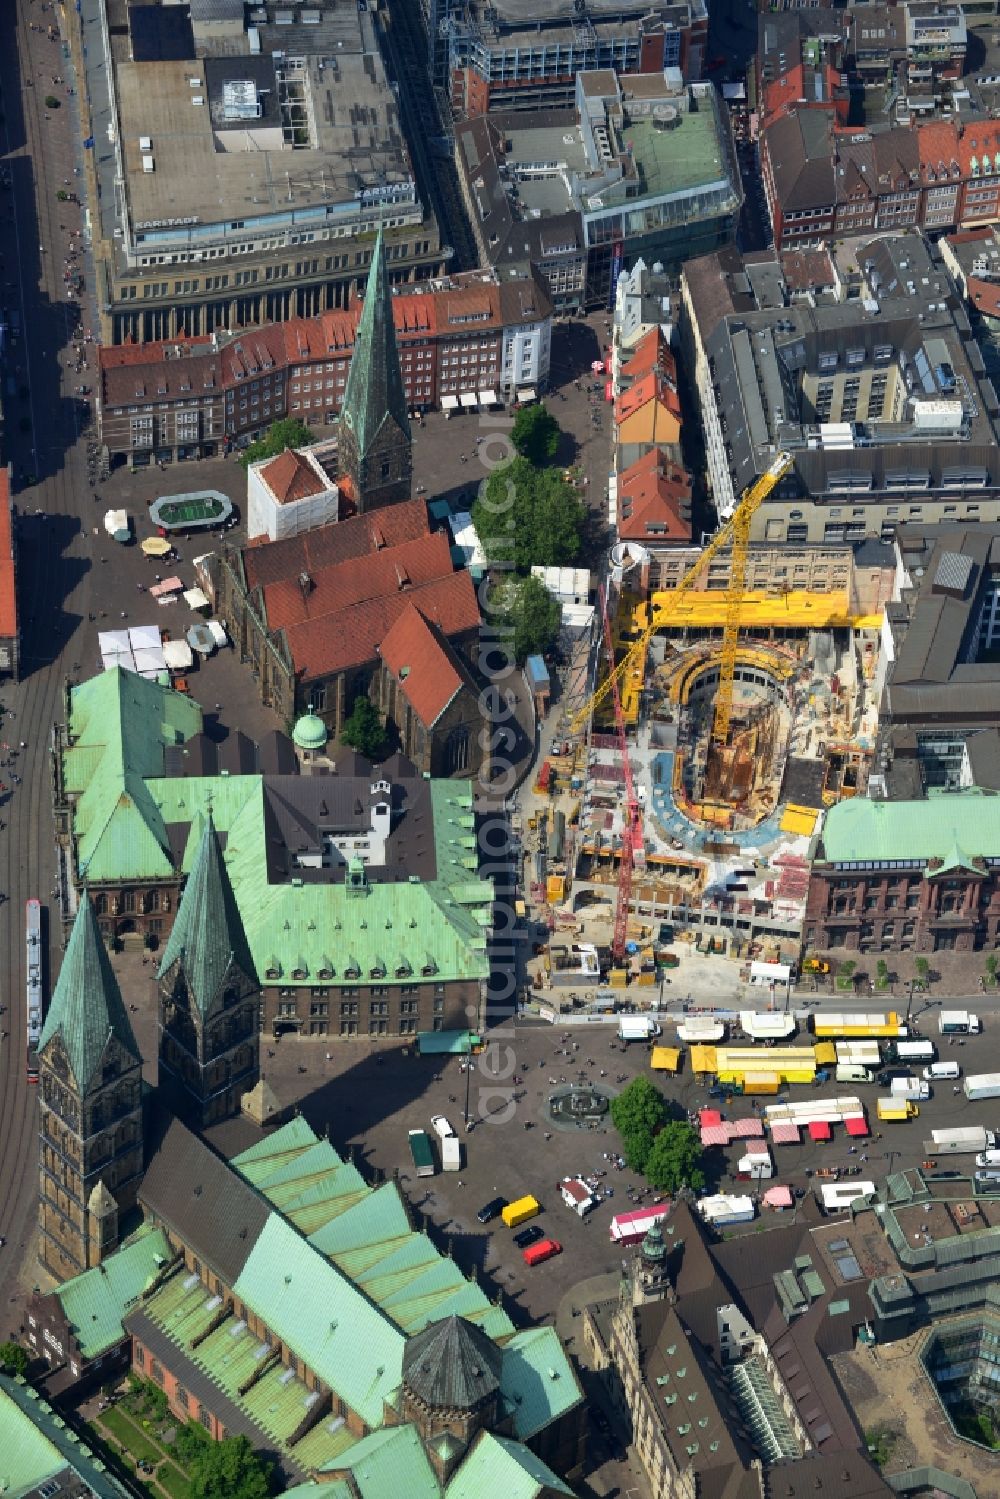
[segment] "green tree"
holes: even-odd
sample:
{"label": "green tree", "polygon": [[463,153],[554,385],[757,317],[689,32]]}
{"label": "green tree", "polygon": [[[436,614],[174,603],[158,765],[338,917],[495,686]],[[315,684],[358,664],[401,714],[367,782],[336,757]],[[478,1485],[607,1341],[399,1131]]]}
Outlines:
{"label": "green tree", "polygon": [[200,1448],[190,1471],[190,1488],[193,1499],[267,1499],[272,1491],[273,1468],[270,1463],[256,1454],[245,1436],[241,1435],[209,1443]]}
{"label": "green tree", "polygon": [[645,1171],[657,1131],[661,1128],[666,1117],[666,1106],[662,1095],[646,1077],[639,1075],[611,1102],[610,1110],[612,1121],[622,1138],[623,1152],[630,1168],[640,1172]]}
{"label": "green tree", "polygon": [[996,986],[998,981],[998,963],[1000,963],[996,954],[992,954],[986,958],[986,972],[987,982],[992,986]]}
{"label": "green tree", "polygon": [[511,433],[511,440],[518,453],[536,466],[541,467],[553,461],[557,453],[560,431],[559,426],[543,403],[519,408],[515,416]]}
{"label": "green tree", "polygon": [[340,736],[341,742],[371,759],[377,759],[385,738],[384,726],[378,711],[366,696],[360,695],[354,699],[351,713],[345,721]]}
{"label": "green tree", "polygon": [[701,1169],[702,1147],[694,1127],[681,1119],[666,1122],[653,1141],[643,1170],[651,1185],[659,1190],[675,1194],[681,1186],[698,1189],[704,1185],[704,1175]]}
{"label": "green tree", "polygon": [[883,959],[879,959],[877,963],[877,985],[879,989],[885,989],[888,984],[888,974],[889,972],[887,962]]}
{"label": "green tree", "polygon": [[518,581],[510,593],[508,620],[513,629],[513,649],[517,663],[521,666],[529,655],[546,652],[558,637],[561,620],[561,605],[537,577],[530,574],[527,578]]}
{"label": "green tree", "polygon": [[573,485],[556,469],[538,469],[522,457],[493,472],[472,508],[472,517],[489,562],[512,565],[524,574],[533,566],[572,565],[580,554],[586,509]]}
{"label": "green tree", "polygon": [[14,1376],[25,1376],[29,1367],[30,1361],[28,1354],[19,1344],[13,1341],[5,1341],[0,1344],[0,1366],[6,1374]]}
{"label": "green tree", "polygon": [[915,961],[915,970],[918,981],[926,987],[929,977],[929,961],[924,957],[918,957]]}
{"label": "green tree", "polygon": [[267,432],[248,447],[241,456],[240,461],[244,467],[267,458],[277,456],[289,448],[303,447],[313,442],[314,438],[310,429],[297,418],[285,418],[272,423]]}

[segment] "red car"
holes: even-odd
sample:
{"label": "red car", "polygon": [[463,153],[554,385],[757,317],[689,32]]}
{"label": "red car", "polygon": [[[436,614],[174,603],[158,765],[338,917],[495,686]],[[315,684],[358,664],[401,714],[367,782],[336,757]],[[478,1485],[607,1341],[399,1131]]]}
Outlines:
{"label": "red car", "polygon": [[533,1266],[562,1253],[562,1245],[553,1239],[546,1238],[522,1250],[522,1256],[526,1265]]}

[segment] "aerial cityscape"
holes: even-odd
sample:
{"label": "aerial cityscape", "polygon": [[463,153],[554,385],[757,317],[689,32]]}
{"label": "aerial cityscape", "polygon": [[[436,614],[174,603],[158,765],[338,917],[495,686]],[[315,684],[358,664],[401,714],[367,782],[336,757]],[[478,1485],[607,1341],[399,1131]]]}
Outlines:
{"label": "aerial cityscape", "polygon": [[1000,7],[986,0],[214,0],[12,0],[0,12],[0,993],[0,1493],[12,1499],[1000,1499]]}

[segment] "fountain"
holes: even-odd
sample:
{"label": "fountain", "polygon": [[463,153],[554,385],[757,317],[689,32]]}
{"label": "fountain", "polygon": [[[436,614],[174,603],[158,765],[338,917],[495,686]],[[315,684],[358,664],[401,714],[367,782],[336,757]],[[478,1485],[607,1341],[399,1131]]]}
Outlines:
{"label": "fountain", "polygon": [[548,1101],[548,1112],[551,1122],[557,1127],[563,1129],[585,1129],[598,1127],[609,1111],[611,1095],[592,1084],[579,1085],[568,1085],[551,1094]]}

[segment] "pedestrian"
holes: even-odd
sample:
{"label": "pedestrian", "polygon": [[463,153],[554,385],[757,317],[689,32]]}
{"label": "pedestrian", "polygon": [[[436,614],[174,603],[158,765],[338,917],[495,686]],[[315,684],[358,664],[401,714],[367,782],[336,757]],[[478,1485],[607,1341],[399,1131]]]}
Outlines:
{"label": "pedestrian", "polygon": [[331,1052],[327,1051],[325,1058],[328,1063],[332,1060],[332,1056]]}

